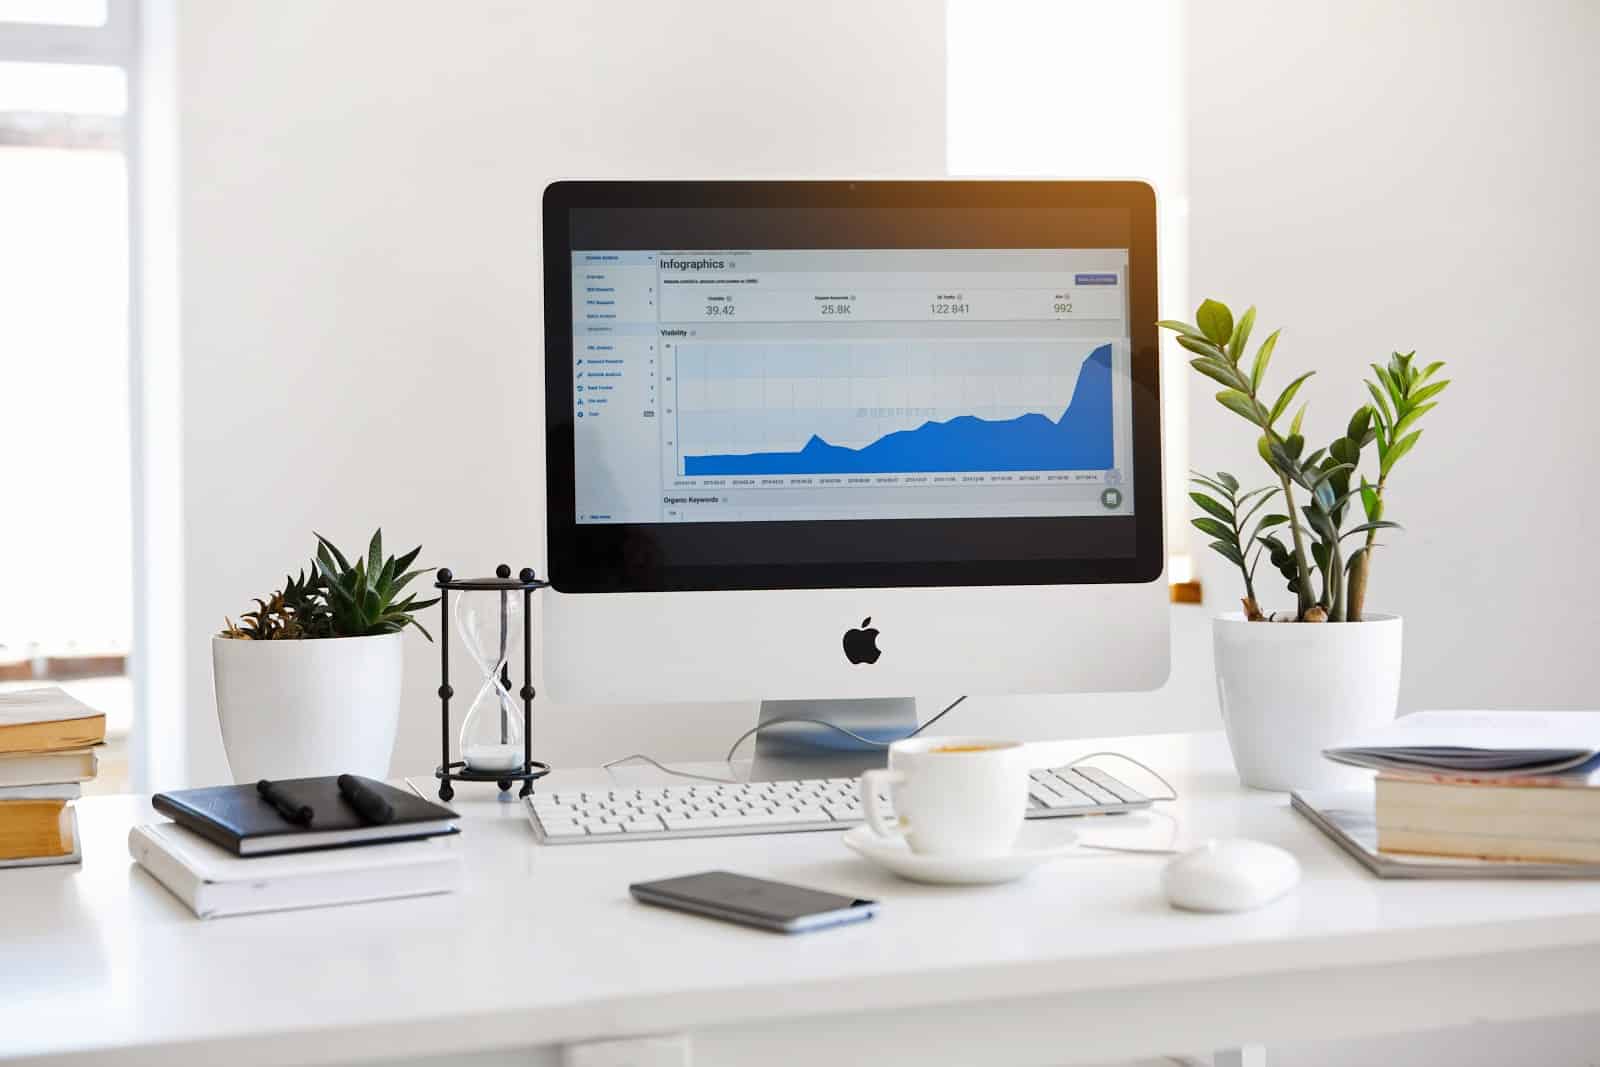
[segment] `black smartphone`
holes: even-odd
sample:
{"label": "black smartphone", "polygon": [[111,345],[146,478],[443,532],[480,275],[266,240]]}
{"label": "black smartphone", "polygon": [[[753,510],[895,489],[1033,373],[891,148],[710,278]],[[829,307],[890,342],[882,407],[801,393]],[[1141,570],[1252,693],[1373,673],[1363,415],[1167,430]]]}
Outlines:
{"label": "black smartphone", "polygon": [[630,885],[630,894],[642,903],[665,907],[784,933],[798,933],[869,919],[876,914],[878,902],[722,871],[710,872]]}

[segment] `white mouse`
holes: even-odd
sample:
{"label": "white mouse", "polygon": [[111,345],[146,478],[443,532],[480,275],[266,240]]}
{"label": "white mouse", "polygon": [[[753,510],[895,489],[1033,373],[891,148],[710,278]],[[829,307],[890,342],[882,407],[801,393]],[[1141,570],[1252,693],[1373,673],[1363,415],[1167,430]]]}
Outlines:
{"label": "white mouse", "polygon": [[1170,860],[1163,871],[1162,887],[1170,903],[1180,909],[1207,912],[1239,912],[1261,907],[1283,896],[1298,884],[1301,873],[1299,863],[1291,853],[1277,846],[1246,839],[1214,840]]}

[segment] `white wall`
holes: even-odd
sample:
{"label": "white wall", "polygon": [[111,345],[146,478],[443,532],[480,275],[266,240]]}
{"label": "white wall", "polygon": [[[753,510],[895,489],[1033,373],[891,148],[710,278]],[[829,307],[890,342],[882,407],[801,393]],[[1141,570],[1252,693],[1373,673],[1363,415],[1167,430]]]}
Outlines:
{"label": "white wall", "polygon": [[[908,0],[769,6],[725,0],[688,4],[342,2],[291,4],[207,1],[182,4],[178,20],[182,193],[185,592],[191,781],[225,776],[211,695],[208,633],[308,557],[313,529],[356,545],[381,521],[393,547],[426,544],[425,562],[467,573],[539,561],[542,499],[540,262],[536,243],[540,190],[554,177],[939,175],[944,166],[944,22],[940,5]],[[747,705],[672,709],[546,709],[535,724],[541,755],[564,764],[591,764],[642,749],[665,757],[710,756],[752,718]],[[437,761],[437,651],[417,637],[408,646],[405,711],[394,771],[425,774]]]}
{"label": "white wall", "polygon": [[[1313,442],[1332,437],[1363,399],[1359,375],[1396,348],[1447,361],[1452,385],[1424,421],[1423,437],[1393,475],[1388,516],[1406,525],[1375,558],[1369,609],[1399,611],[1407,617],[1403,706],[1600,706],[1600,680],[1590,587],[1599,504],[1590,488],[1600,440],[1593,409],[1600,373],[1587,328],[1600,278],[1600,205],[1593,192],[1600,151],[1594,122],[1600,75],[1592,56],[1600,34],[1600,7],[1580,1],[1531,4],[1505,0],[1398,4],[1369,0],[1284,5],[1266,0],[1209,0],[1193,6],[1189,20],[1191,295],[1259,306],[1258,335],[1285,325],[1271,377],[1281,386],[1299,368],[1319,371],[1305,389]],[[1227,467],[1266,481],[1248,425],[1215,404],[1202,381],[1192,391],[1192,460],[1203,470]],[[1209,599],[1225,606],[1238,581],[1209,553],[1204,571]]]}

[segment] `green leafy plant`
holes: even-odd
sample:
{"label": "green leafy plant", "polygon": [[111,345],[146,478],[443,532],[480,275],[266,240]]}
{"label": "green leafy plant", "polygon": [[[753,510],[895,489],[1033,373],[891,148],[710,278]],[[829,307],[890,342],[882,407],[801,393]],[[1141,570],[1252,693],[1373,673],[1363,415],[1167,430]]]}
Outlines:
{"label": "green leafy plant", "polygon": [[[1266,619],[1257,601],[1253,573],[1263,550],[1296,599],[1295,621],[1361,621],[1376,533],[1399,525],[1382,517],[1389,472],[1421,436],[1414,424],[1438,403],[1433,400],[1450,382],[1428,380],[1444,365],[1438,361],[1418,370],[1413,354],[1393,354],[1387,366],[1372,365],[1379,383],[1366,382],[1375,404],[1359,407],[1329,446],[1307,452],[1303,426],[1307,406],[1302,404],[1282,427],[1299,389],[1315,372],[1295,376],[1269,403],[1264,384],[1281,331],[1270,333],[1247,363],[1244,359],[1256,317],[1253,306],[1236,321],[1230,308],[1217,300],[1205,300],[1197,310],[1194,324],[1164,319],[1159,325],[1176,333],[1178,343],[1193,354],[1192,368],[1224,386],[1215,399],[1258,430],[1257,452],[1279,481],[1277,486],[1240,495],[1238,478],[1220,471],[1215,478],[1197,475],[1194,480],[1217,495],[1195,491],[1190,496],[1205,514],[1191,521],[1216,539],[1209,546],[1239,567],[1245,583],[1244,613],[1250,619]],[[1274,492],[1282,493],[1283,513],[1268,515],[1246,534],[1248,521]],[[1378,456],[1377,482],[1358,474],[1365,448],[1376,443]],[[1359,496],[1366,521],[1346,528],[1350,502]],[[1346,556],[1344,541],[1364,535],[1364,543]],[[1288,526],[1289,544],[1271,529],[1276,525]],[[1305,504],[1297,504],[1296,488],[1305,494]]]}
{"label": "green leafy plant", "polygon": [[1249,533],[1245,532],[1251,520],[1279,490],[1276,486],[1266,486],[1241,493],[1238,479],[1226,472],[1218,472],[1214,478],[1192,471],[1190,481],[1212,492],[1192,491],[1190,497],[1206,514],[1190,519],[1196,528],[1214,538],[1210,547],[1239,568],[1246,589],[1242,604],[1247,617],[1253,620],[1262,618],[1254,586],[1254,573],[1265,546],[1263,535],[1270,528],[1288,522],[1288,516],[1274,513],[1263,516]]}
{"label": "green leafy plant", "polygon": [[439,602],[437,597],[419,601],[414,593],[401,598],[402,591],[426,569],[407,570],[421,552],[420,546],[399,557],[383,557],[381,529],[374,533],[367,552],[353,566],[337,546],[320,534],[309,577],[305,571],[285,578],[284,587],[264,600],[257,597],[255,610],[243,613],[239,625],[228,618],[220,636],[237,639],[272,640],[364,636],[398,632],[412,625],[431,641],[431,636],[414,614]]}

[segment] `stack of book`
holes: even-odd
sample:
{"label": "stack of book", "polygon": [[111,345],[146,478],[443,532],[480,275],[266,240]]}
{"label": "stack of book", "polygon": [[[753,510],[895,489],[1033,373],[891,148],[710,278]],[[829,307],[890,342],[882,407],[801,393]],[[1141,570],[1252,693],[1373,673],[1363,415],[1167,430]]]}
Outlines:
{"label": "stack of book", "polygon": [[174,791],[155,795],[152,806],[174,821],[135,826],[129,834],[129,851],[135,861],[201,918],[362,902],[455,891],[461,880],[460,852],[443,839],[457,834],[455,811],[388,784],[348,775]]}
{"label": "stack of book", "polygon": [[1380,852],[1494,861],[1583,865],[1600,864],[1600,712],[1424,712],[1403,718],[1385,730],[1327,751],[1328,758],[1377,770],[1373,810]]}
{"label": "stack of book", "polygon": [[94,778],[99,767],[95,747],[104,742],[106,718],[55,687],[0,693],[0,868],[77,863],[81,859],[73,801],[81,795],[81,783]]}

